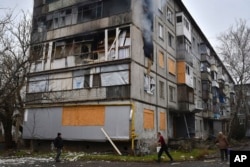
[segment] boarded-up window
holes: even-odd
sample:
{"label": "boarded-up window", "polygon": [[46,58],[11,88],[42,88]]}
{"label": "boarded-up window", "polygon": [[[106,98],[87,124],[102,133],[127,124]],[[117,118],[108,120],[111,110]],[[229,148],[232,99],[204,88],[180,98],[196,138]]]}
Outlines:
{"label": "boarded-up window", "polygon": [[154,111],[152,110],[144,109],[144,129],[150,129],[150,130],[154,129]]}
{"label": "boarded-up window", "polygon": [[166,112],[160,112],[160,130],[166,130]]}
{"label": "boarded-up window", "polygon": [[77,106],[73,107],[65,107],[63,108],[62,123],[65,126],[104,126],[105,120],[105,106]]}
{"label": "boarded-up window", "polygon": [[174,60],[170,58],[168,58],[168,69],[170,74],[175,75],[176,75],[176,64]]}
{"label": "boarded-up window", "polygon": [[159,64],[159,66],[162,68],[164,68],[164,53],[160,51],[159,52],[158,58]]}

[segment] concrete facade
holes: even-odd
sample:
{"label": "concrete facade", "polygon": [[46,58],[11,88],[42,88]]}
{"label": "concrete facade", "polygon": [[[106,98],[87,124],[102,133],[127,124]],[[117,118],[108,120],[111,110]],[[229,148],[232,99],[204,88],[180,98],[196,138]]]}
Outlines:
{"label": "concrete facade", "polygon": [[[136,148],[133,142],[141,140],[148,142],[155,140],[157,131],[161,131],[166,138],[197,138],[206,139],[211,134],[216,133],[214,129],[221,120],[220,109],[223,108],[221,103],[213,101],[212,90],[212,81],[219,82],[219,78],[211,79],[210,60],[217,62],[214,71],[226,75],[226,83],[233,84],[232,79],[202,32],[181,1],[165,0],[152,1],[148,0],[126,0],[122,1],[112,0],[93,1],[87,0],[34,0],[33,29],[32,39],[34,43],[31,49],[31,56],[34,61],[30,72],[26,98],[26,116],[24,122],[24,128],[23,139],[52,140],[57,132],[61,132],[65,140],[92,141],[106,141],[107,139],[100,129],[104,128],[113,140],[132,142],[132,149]],[[226,95],[220,98],[230,98],[230,90],[228,86]],[[230,105],[228,100],[228,105],[223,105],[226,111],[230,112]],[[203,61],[207,65],[204,73],[203,66]],[[213,126],[214,120],[216,118],[216,126]],[[216,110],[217,104],[220,110]],[[224,116],[228,119],[229,114]],[[215,87],[220,85],[215,83]],[[219,88],[214,91],[219,92]],[[219,116],[214,116],[219,112]]]}

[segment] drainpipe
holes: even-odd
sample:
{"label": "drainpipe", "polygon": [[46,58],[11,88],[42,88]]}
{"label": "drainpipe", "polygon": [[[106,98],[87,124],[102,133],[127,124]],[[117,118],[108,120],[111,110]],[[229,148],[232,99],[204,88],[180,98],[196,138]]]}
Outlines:
{"label": "drainpipe", "polygon": [[135,133],[135,108],[134,103],[131,103],[130,117],[131,123],[131,133],[130,131],[131,137],[131,150],[133,150],[134,152],[135,146],[135,140],[137,136]]}

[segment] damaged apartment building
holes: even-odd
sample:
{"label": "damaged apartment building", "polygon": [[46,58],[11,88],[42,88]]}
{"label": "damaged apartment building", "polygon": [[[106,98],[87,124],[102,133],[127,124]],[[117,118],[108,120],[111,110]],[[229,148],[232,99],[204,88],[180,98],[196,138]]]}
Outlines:
{"label": "damaged apartment building", "polygon": [[50,141],[56,136],[57,132],[61,132],[65,141],[96,142],[107,142],[107,137],[104,132],[113,140],[129,144],[134,150],[138,141],[150,142],[156,138],[156,132],[161,131],[167,138],[198,138],[205,139],[218,130],[226,131],[230,111],[233,81],[208,41],[184,5],[181,0],[79,0],[34,0],[33,25],[32,40],[33,44],[30,50],[30,55],[33,61],[28,78],[26,97],[26,108],[23,127],[23,138],[29,140],[46,140]]}

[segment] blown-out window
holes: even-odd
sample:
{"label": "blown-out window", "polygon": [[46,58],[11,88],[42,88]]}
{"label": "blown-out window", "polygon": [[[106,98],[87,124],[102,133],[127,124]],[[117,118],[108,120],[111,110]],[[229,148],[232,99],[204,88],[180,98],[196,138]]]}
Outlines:
{"label": "blown-out window", "polygon": [[155,79],[154,81],[153,77],[150,76],[145,74],[144,79],[144,89],[147,93],[152,94],[154,94],[155,90]]}

